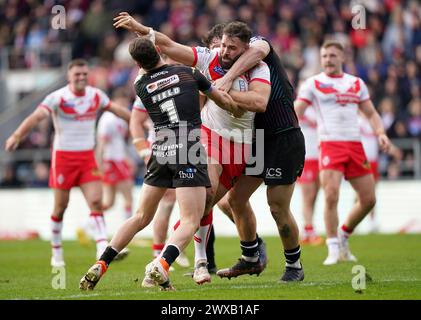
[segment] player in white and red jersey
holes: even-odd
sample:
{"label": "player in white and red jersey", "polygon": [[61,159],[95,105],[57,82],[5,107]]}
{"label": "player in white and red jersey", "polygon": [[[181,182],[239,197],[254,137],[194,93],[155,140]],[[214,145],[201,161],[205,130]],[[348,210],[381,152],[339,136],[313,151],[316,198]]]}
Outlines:
{"label": "player in white and red jersey", "polygon": [[95,139],[95,123],[98,112],[102,110],[107,110],[112,112],[128,121],[130,117],[129,111],[110,101],[106,94],[99,89],[87,85],[89,67],[85,60],[77,59],[70,62],[68,68],[68,85],[49,94],[41,103],[31,115],[27,117],[9,138],[6,142],[5,148],[8,152],[15,150],[21,141],[37,123],[51,115],[55,130],[54,145],[53,143],[49,184],[54,190],[54,209],[51,217],[52,245],[52,253],[51,266],[64,266],[61,231],[63,216],[69,201],[70,189],[75,186],[80,187],[91,212],[90,218],[94,227],[94,235],[97,246],[97,256],[100,256],[107,245],[107,237],[103,215],[101,177],[95,159],[94,151]]}
{"label": "player in white and red jersey", "polygon": [[[253,119],[249,113],[245,113],[239,122],[228,112],[222,113],[216,112],[211,105],[205,105],[202,114],[203,123],[202,138],[203,143],[207,148],[209,164],[208,171],[212,186],[208,196],[206,210],[199,229],[195,236],[195,270],[193,278],[199,284],[210,281],[210,276],[207,270],[206,249],[206,244],[212,221],[212,216],[210,210],[227,192],[242,173],[245,167],[247,158],[251,145],[248,141],[245,128],[247,124],[251,134],[253,126]],[[239,33],[228,36],[224,34],[221,43],[221,52],[213,51],[203,47],[192,48],[176,43],[162,33],[151,31],[151,29],[137,22],[127,13],[121,13],[115,19],[114,27],[122,27],[142,35],[155,34],[156,44],[160,46],[161,51],[173,59],[185,65],[195,66],[211,80],[221,78],[241,54],[247,50],[251,36],[251,32],[241,24],[235,31]],[[230,93],[234,100],[242,109],[253,112],[264,112],[269,99],[271,87],[269,69],[265,63],[261,62],[245,75],[248,83],[248,89],[245,93],[238,90]],[[257,239],[255,244],[246,243],[245,247],[252,247],[253,255],[245,257],[255,264],[259,274],[263,270],[258,262],[257,245]],[[220,121],[227,125],[226,130],[219,127]],[[239,154],[240,161],[233,156]],[[234,131],[241,132],[239,136]],[[237,87],[241,89],[241,83]],[[236,79],[240,82],[244,80]]]}
{"label": "player in white and red jersey", "polygon": [[[103,187],[104,193],[103,206],[103,210],[109,210],[114,204],[117,191],[121,193],[124,199],[124,219],[130,218],[132,214],[133,165],[132,161],[128,153],[127,139],[129,134],[127,122],[112,113],[107,111],[101,117],[98,123],[97,130],[97,156],[103,175]],[[130,104],[129,95],[122,89],[117,89],[113,94],[113,101],[120,105],[128,107]]]}
{"label": "player in white and red jersey", "polygon": [[320,186],[318,162],[319,154],[319,145],[317,131],[317,120],[314,108],[306,108],[305,114],[299,119],[301,129],[305,138],[305,150],[306,148],[304,167],[302,174],[297,180],[300,185],[303,202],[303,207],[302,211],[304,220],[304,230],[301,242],[303,244],[318,245],[322,243],[323,239],[315,233],[313,223],[313,219],[316,200]]}
{"label": "player in white and red jersey", "polygon": [[[331,40],[324,43],[321,49],[321,62],[324,72],[309,78],[301,85],[295,105],[298,116],[302,116],[307,107],[311,105],[315,108],[317,115],[318,134],[320,141],[320,149],[319,164],[321,184],[325,194],[325,218],[328,252],[328,256],[324,263],[326,265],[336,264],[340,261],[355,261],[356,259],[349,250],[348,238],[357,226],[375,205],[374,181],[370,166],[363,149],[358,121],[358,111],[362,112],[368,119],[376,135],[381,149],[387,151],[391,144],[385,133],[382,122],[370,99],[367,88],[363,80],[357,77],[343,72],[344,54],[343,46],[339,42]],[[356,192],[358,199],[342,226],[338,231],[338,216],[337,209],[340,184],[343,176],[349,181]]]}

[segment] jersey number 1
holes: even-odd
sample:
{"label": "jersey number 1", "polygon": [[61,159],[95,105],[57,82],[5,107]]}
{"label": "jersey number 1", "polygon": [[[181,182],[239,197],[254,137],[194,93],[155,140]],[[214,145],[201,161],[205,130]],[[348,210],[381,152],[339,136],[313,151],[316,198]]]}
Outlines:
{"label": "jersey number 1", "polygon": [[159,105],[160,108],[163,113],[166,112],[168,116],[171,123],[175,123],[179,122],[179,118],[176,107],[174,99],[171,99],[164,102]]}

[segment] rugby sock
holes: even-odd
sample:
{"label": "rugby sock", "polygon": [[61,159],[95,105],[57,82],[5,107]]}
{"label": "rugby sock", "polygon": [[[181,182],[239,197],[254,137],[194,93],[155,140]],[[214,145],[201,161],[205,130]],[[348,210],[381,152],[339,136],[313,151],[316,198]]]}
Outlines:
{"label": "rugby sock", "polygon": [[315,233],[313,225],[309,224],[310,225],[305,225],[304,228],[304,233],[306,238],[310,238],[315,236]]}
{"label": "rugby sock", "polygon": [[194,236],[195,258],[195,266],[199,260],[207,260],[206,251],[206,246],[208,241],[209,235],[211,229],[213,218],[213,213],[211,209],[210,212],[207,216],[203,217],[200,222],[200,226],[198,230],[195,234]]}
{"label": "rugby sock", "polygon": [[352,234],[353,230],[344,225],[346,224],[342,225],[341,230],[340,228],[341,232],[341,236],[344,236],[346,238],[350,238],[348,237]]}
{"label": "rugby sock", "polygon": [[[163,251],[160,261],[161,263],[168,272],[169,267],[177,258],[179,256],[180,252],[179,247],[174,244],[168,244]],[[166,268],[166,265],[162,263],[162,260],[164,260],[168,266],[168,268]]]}
{"label": "rugby sock", "polygon": [[289,267],[299,269],[303,268],[302,267],[300,261],[301,249],[299,245],[295,248],[291,249],[287,250],[287,249],[284,250],[284,254],[286,261],[286,266]]}
{"label": "rugby sock", "polygon": [[108,245],[107,236],[104,217],[102,212],[91,212],[90,216],[91,224],[93,232],[94,240],[96,241],[97,253],[97,257],[99,257],[104,251]]}
{"label": "rugby sock", "polygon": [[247,242],[248,241],[240,241],[240,245],[242,252],[242,259],[243,259],[248,262],[258,262],[259,256],[259,247],[257,237],[255,240]]}
{"label": "rugby sock", "polygon": [[256,232],[256,237],[259,247],[261,245],[263,241]]}
{"label": "rugby sock", "polygon": [[124,218],[125,220],[129,219],[132,215],[132,206],[125,206],[124,211]]}
{"label": "rugby sock", "polygon": [[52,252],[53,256],[59,259],[60,260],[62,260],[63,255],[62,246],[62,233],[61,235],[62,230],[63,222],[58,218],[54,216],[51,216],[51,227],[52,235],[51,240]]}
{"label": "rugby sock", "polygon": [[153,256],[154,258],[158,257],[161,253],[165,246],[164,242],[163,244],[152,244]]}
{"label": "rugby sock", "polygon": [[112,247],[111,246],[107,246],[106,248],[99,259],[99,261],[104,261],[108,268],[108,266],[118,254],[118,251]]}
{"label": "rugby sock", "polygon": [[331,256],[338,257],[339,255],[339,241],[337,237],[333,238],[327,238],[326,240],[326,244],[328,248],[328,255]]}

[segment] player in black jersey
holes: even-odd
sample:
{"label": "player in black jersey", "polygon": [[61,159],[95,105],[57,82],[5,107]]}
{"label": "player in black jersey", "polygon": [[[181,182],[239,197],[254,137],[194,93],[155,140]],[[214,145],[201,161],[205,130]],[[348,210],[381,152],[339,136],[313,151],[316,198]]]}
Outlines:
{"label": "player in black jersey", "polygon": [[[173,290],[168,275],[169,267],[192,239],[202,217],[206,199],[206,187],[210,186],[207,170],[206,152],[200,142],[200,120],[199,90],[215,101],[219,106],[235,114],[240,110],[227,93],[214,89],[209,81],[197,70],[190,67],[166,65],[161,59],[153,43],[148,38],[137,38],[132,41],[129,48],[131,56],[146,73],[135,84],[136,92],[153,121],[157,139],[152,146],[152,155],[148,163],[139,207],[136,214],[121,226],[100,258],[88,271],[80,281],[80,289],[93,289],[117,254],[132,240],[136,233],[145,228],[152,220],[160,200],[168,188],[176,188],[176,195],[180,208],[180,225],[168,240],[162,254],[146,266],[145,276],[154,280],[164,290]],[[138,123],[139,116],[137,111],[133,111],[130,122],[130,130],[136,149],[143,148],[144,130]]]}
{"label": "player in black jersey", "polygon": [[[259,129],[264,129],[264,171],[258,175],[242,176],[234,188],[230,191],[228,200],[236,219],[241,219],[242,234],[252,235],[256,233],[255,215],[248,204],[249,198],[260,185],[263,180],[267,186],[267,201],[276,224],[284,247],[284,253],[286,260],[286,269],[280,281],[303,281],[304,275],[300,259],[299,232],[296,222],[290,210],[290,204],[296,180],[301,174],[304,164],[305,152],[304,137],[299,127],[298,120],[293,107],[293,88],[288,79],[279,57],[274,51],[271,45],[265,38],[256,37],[251,39],[249,48],[233,65],[223,78],[216,81],[216,86],[226,91],[230,89],[232,81],[239,75],[243,73],[261,61],[266,62],[270,69],[272,89],[268,104],[265,113],[256,113],[255,122],[256,134],[259,134]],[[248,273],[248,269],[244,261],[240,261],[237,265],[231,268],[221,270],[217,273],[223,277],[230,277]]]}

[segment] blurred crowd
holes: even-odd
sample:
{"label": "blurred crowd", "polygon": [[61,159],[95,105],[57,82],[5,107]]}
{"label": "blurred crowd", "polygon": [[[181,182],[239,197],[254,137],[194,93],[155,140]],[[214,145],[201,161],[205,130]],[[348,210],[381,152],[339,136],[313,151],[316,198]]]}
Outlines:
{"label": "blurred crowd", "polygon": [[[241,20],[247,23],[256,34],[266,37],[281,56],[291,81],[297,87],[300,81],[320,71],[319,56],[320,44],[327,38],[336,38],[342,41],[346,47],[346,72],[357,75],[365,80],[390,137],[395,138],[421,137],[421,3],[416,0],[364,0],[356,1],[334,0],[282,0],[128,0],[124,1],[110,0],[105,1],[71,0],[56,1],[50,0],[0,0],[0,49],[9,48],[9,68],[31,68],[33,64],[31,50],[49,53],[49,48],[65,43],[71,44],[72,58],[81,57],[89,59],[93,65],[90,80],[91,84],[101,88],[110,94],[116,87],[127,87],[134,94],[132,83],[137,73],[127,51],[128,44],[133,35],[121,30],[113,30],[112,19],[119,11],[126,11],[145,24],[163,32],[178,42],[190,45],[200,45],[202,37],[216,23]],[[42,135],[51,133],[51,128],[46,125],[33,133],[24,147],[46,147],[50,142],[49,136]],[[51,8],[55,5],[62,5],[66,10],[66,30],[51,29]],[[390,178],[395,178],[406,174],[405,167],[384,159],[382,171]],[[42,60],[41,67],[55,67],[59,60],[50,55],[45,55]],[[412,152],[404,152],[402,161],[407,161],[409,172],[413,158]],[[361,29],[353,29],[353,23],[358,17]],[[366,10],[362,13],[358,3]]]}

